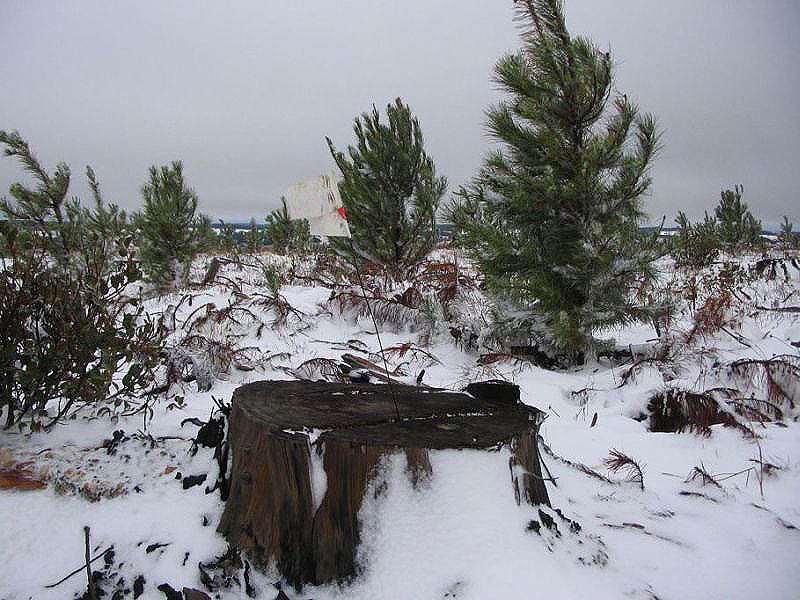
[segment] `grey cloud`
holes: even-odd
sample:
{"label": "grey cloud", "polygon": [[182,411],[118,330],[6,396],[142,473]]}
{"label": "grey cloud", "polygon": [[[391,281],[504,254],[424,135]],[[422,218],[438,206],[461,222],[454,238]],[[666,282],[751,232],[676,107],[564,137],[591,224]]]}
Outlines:
{"label": "grey cloud", "polygon": [[[519,46],[511,1],[471,1],[211,2],[33,2],[12,0],[0,3],[0,71],[5,88],[0,97],[0,128],[20,130],[48,165],[62,159],[73,167],[76,194],[87,196],[82,174],[85,164],[93,165],[109,198],[132,210],[140,205],[139,189],[149,165],[181,158],[205,212],[228,219],[262,218],[293,181],[334,168],[323,139],[328,134],[341,149],[351,141],[351,122],[357,114],[401,96],[420,118],[430,152],[454,189],[475,173],[490,142],[485,133],[483,111],[499,97],[490,81],[491,67],[503,52]],[[795,1],[692,2],[684,0],[567,0],[568,27],[611,49],[618,66],[618,87],[658,117],[665,131],[665,149],[653,172],[655,186],[647,207],[654,221],[665,213],[669,223],[680,208],[696,218],[716,203],[720,188],[744,183],[746,200],[766,224],[786,213],[800,221],[795,181],[800,147],[800,71],[797,67],[800,9]],[[0,190],[21,177],[18,167],[8,159],[0,160]]]}

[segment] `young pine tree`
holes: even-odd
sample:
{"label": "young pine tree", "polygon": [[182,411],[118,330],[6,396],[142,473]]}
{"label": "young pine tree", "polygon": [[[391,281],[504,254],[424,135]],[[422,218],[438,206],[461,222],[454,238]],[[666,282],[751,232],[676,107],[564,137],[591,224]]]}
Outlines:
{"label": "young pine tree", "polygon": [[182,161],[174,161],[171,165],[159,167],[152,166],[149,171],[149,179],[141,188],[144,199],[144,210],[137,215],[135,221],[141,233],[140,245],[142,262],[149,279],[157,288],[167,291],[176,289],[186,279],[191,262],[199,249],[196,214],[198,199],[193,189],[188,186],[184,178]]}
{"label": "young pine tree", "polygon": [[759,248],[762,244],[762,226],[760,221],[754,218],[749,209],[747,203],[742,200],[743,186],[736,185],[733,190],[728,189],[721,192],[720,202],[715,209],[715,214],[718,224],[718,237],[722,248],[729,252],[736,252],[748,248]]}
{"label": "young pine tree", "polygon": [[273,251],[281,255],[291,253],[302,253],[309,247],[310,241],[309,222],[305,219],[292,219],[289,214],[285,199],[281,197],[281,207],[273,211],[266,218],[265,236],[271,240]]}
{"label": "young pine tree", "polygon": [[198,250],[201,252],[210,252],[218,248],[219,244],[219,237],[213,228],[211,218],[207,215],[201,213],[196,220],[194,229],[199,245]]}
{"label": "young pine tree", "polygon": [[14,183],[8,188],[13,202],[4,197],[0,201],[0,211],[11,221],[19,221],[36,233],[42,246],[64,267],[68,266],[72,254],[78,245],[80,236],[80,228],[69,218],[70,214],[77,214],[81,211],[76,200],[70,202],[67,197],[71,176],[70,168],[64,163],[58,163],[53,173],[48,173],[32,152],[28,144],[17,131],[0,131],[0,143],[5,146],[3,152],[4,156],[16,158],[27,173],[31,175],[36,182],[36,186],[32,188],[20,183]]}
{"label": "young pine tree", "polygon": [[245,234],[245,240],[249,254],[256,254],[259,252],[261,245],[261,233],[257,226],[255,218],[251,218],[249,229]]}
{"label": "young pine tree", "polygon": [[783,221],[780,225],[780,230],[777,240],[782,249],[787,250],[797,249],[800,245],[800,234],[795,233],[793,230],[793,224],[785,214],[783,217]]}
{"label": "young pine tree", "polygon": [[219,236],[218,234],[218,248],[224,253],[230,255],[238,255],[238,246],[235,234],[235,227],[231,224],[225,223],[221,217],[218,221]]}
{"label": "young pine tree", "polygon": [[672,238],[670,250],[677,265],[682,267],[699,268],[711,265],[716,259],[719,253],[718,225],[716,219],[706,213],[703,221],[692,225],[685,213],[681,211],[676,218],[678,229],[676,235]]}
{"label": "young pine tree", "polygon": [[654,116],[642,114],[625,95],[613,96],[613,60],[589,39],[571,36],[565,26],[562,2],[555,0],[529,0],[517,2],[517,18],[522,24],[522,50],[499,59],[493,79],[510,97],[488,111],[488,130],[503,146],[489,155],[475,181],[460,191],[450,214],[460,241],[465,244],[485,278],[488,288],[527,313],[566,359],[575,360],[594,349],[593,333],[646,315],[630,301],[630,290],[652,276],[655,240],[644,240],[638,230],[642,217],[642,197],[650,187],[649,169],[660,144]]}
{"label": "young pine tree", "polygon": [[[425,153],[423,136],[419,122],[412,114],[411,109],[398,98],[394,104],[386,105],[388,123],[383,123],[376,108],[355,118],[354,129],[357,140],[356,146],[349,146],[346,154],[336,151],[331,140],[326,138],[332,156],[343,175],[339,188],[354,243],[361,251],[395,275],[400,276],[408,269],[420,263],[436,244],[436,211],[447,186],[446,177],[437,177],[433,160]],[[349,242],[334,242],[338,249],[347,254],[351,247]]]}
{"label": "young pine tree", "polygon": [[100,190],[100,184],[92,168],[87,165],[86,172],[87,178],[94,202],[94,211],[86,211],[86,225],[99,239],[108,240],[117,237],[126,233],[128,229],[128,217],[126,211],[120,209],[118,205],[106,203]]}

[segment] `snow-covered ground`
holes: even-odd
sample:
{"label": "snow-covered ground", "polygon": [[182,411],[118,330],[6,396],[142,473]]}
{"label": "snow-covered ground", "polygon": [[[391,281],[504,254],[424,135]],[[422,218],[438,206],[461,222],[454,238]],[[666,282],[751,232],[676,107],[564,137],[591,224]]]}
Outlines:
{"label": "snow-covered ground", "polygon": [[[470,380],[502,376],[520,385],[523,401],[548,413],[542,428],[541,458],[556,482],[548,485],[556,528],[530,529],[530,521],[544,522],[538,508],[514,503],[506,452],[432,451],[433,476],[427,486],[413,490],[399,460],[385,461],[386,494],[368,494],[362,509],[361,575],[349,585],[283,589],[289,598],[489,599],[494,598],[797,598],[800,568],[800,425],[797,421],[798,382],[790,376],[777,382],[790,396],[782,400],[783,419],[736,428],[712,425],[709,432],[654,433],[641,418],[652,395],[670,389],[701,391],[732,386],[749,398],[776,398],[763,377],[729,369],[734,360],[799,356],[800,313],[769,310],[799,304],[798,269],[753,278],[739,285],[742,293],[723,306],[724,326],[694,330],[696,312],[716,290],[717,275],[707,273],[692,307],[686,299],[692,278],[663,263],[662,291],[670,288],[678,309],[671,314],[661,344],[669,344],[668,360],[616,365],[605,362],[556,373],[507,359],[479,366],[476,353],[463,351],[445,327],[424,348],[437,362],[421,352],[391,356],[392,367],[405,360],[409,382],[425,367],[425,384],[459,390]],[[159,401],[145,431],[141,415],[116,420],[78,418],[43,434],[0,432],[0,470],[16,468],[48,483],[43,490],[0,489],[0,600],[78,597],[87,589],[84,571],[53,588],[46,588],[83,564],[85,525],[90,527],[93,556],[113,545],[114,554],[105,571],[114,577],[106,589],[132,590],[138,575],[146,578],[139,598],[165,598],[158,585],[203,589],[199,565],[224,554],[228,544],[215,530],[224,505],[218,493],[204,493],[218,473],[211,449],[201,448],[193,456],[191,440],[198,428],[183,419],[209,420],[218,399],[227,400],[239,384],[264,379],[287,379],[312,357],[338,360],[343,352],[379,350],[370,320],[343,316],[327,303],[331,290],[315,285],[285,285],[279,292],[298,312],[282,323],[258,325],[275,314],[274,307],[245,304],[235,323],[215,320],[218,312],[235,300],[230,284],[194,291],[191,305],[178,295],[150,302],[153,313],[177,306],[173,344],[193,332],[245,349],[226,364],[211,365],[212,389],[198,393],[196,383],[176,384],[170,392],[185,396],[182,409]],[[226,265],[223,274],[252,301],[265,289],[259,269]],[[603,461],[616,448],[643,466],[643,486],[607,469]],[[622,343],[656,353],[653,327],[634,326],[608,334]],[[418,341],[416,333],[387,324],[381,335],[384,348]],[[275,598],[279,575],[273,572],[251,574],[260,598]],[[246,598],[242,572],[237,573],[242,585],[214,591],[218,598]],[[207,482],[184,490],[184,478],[208,473]],[[696,466],[713,475],[717,483],[691,477]],[[110,444],[115,429],[126,434]],[[190,326],[192,321],[207,315],[206,323]]]}

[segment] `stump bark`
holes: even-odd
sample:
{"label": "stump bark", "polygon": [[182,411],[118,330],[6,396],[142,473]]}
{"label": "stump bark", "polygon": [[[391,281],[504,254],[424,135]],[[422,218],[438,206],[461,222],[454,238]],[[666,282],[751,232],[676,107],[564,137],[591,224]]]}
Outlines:
{"label": "stump bark", "polygon": [[287,582],[299,589],[304,585],[346,580],[357,573],[356,552],[360,537],[358,515],[365,492],[378,472],[382,457],[404,451],[410,480],[415,487],[433,474],[428,450],[436,449],[490,449],[506,444],[510,447],[511,488],[517,503],[550,504],[540,469],[537,442],[541,411],[504,398],[487,396],[479,400],[468,395],[415,387],[394,387],[394,395],[387,385],[265,381],[242,386],[234,392],[228,435],[232,456],[229,496],[218,529],[234,548],[246,551],[255,562],[265,567],[275,565]]}

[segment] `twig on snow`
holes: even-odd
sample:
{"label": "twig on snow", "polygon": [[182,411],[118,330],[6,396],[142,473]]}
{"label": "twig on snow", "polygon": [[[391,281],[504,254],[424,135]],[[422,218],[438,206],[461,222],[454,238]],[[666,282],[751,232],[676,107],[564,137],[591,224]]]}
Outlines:
{"label": "twig on snow", "polygon": [[97,595],[92,575],[90,553],[90,529],[88,526],[84,526],[85,550],[85,565],[87,574],[88,586],[88,591],[90,600],[97,600]]}
{"label": "twig on snow", "polygon": [[[86,568],[86,564],[83,564],[71,572],[55,583],[44,586],[46,589],[50,589],[56,587],[65,581],[84,570]],[[114,546],[112,545],[105,550],[93,558],[88,562],[92,563],[105,556],[109,552],[113,550]]]}

